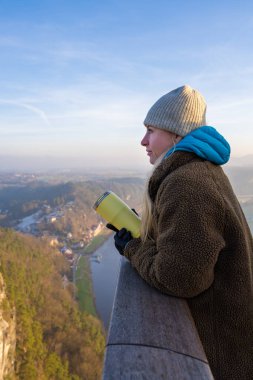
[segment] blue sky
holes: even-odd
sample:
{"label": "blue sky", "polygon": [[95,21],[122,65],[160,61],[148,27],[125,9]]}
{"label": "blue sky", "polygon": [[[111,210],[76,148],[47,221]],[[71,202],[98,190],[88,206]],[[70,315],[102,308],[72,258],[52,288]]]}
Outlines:
{"label": "blue sky", "polygon": [[74,164],[81,166],[97,165],[130,167],[148,165],[145,151],[139,143],[144,132],[143,120],[150,106],[161,96],[171,90],[184,84],[188,84],[197,89],[205,96],[208,105],[207,116],[208,124],[216,127],[231,143],[233,157],[253,154],[253,1],[194,1],[187,0],[169,1],[130,0],[126,1],[64,0],[0,0],[0,112],[1,156],[12,158],[18,162],[32,162],[39,167],[41,158],[47,158],[51,166]]}

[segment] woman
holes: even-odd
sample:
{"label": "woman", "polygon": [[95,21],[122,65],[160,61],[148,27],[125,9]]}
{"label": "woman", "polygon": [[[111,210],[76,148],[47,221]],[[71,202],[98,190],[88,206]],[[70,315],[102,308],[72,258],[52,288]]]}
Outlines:
{"label": "woman", "polygon": [[215,379],[227,380],[249,380],[253,378],[253,252],[252,236],[241,208],[228,180],[220,166],[229,160],[230,152],[229,143],[213,128],[205,125],[206,104],[201,94],[189,86],[183,86],[161,97],[150,109],[144,122],[146,133],[141,142],[146,149],[151,164],[155,165],[154,170],[148,182],[145,205],[143,209],[141,238],[132,238],[130,233],[123,228],[115,234],[115,244],[120,253],[127,258],[145,281],[166,294],[187,299],[195,323]]}

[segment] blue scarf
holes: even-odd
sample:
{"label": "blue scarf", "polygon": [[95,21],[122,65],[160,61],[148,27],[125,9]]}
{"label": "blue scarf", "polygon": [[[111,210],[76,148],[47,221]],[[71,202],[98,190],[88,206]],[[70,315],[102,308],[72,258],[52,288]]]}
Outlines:
{"label": "blue scarf", "polygon": [[181,141],[168,151],[164,157],[165,158],[169,156],[176,151],[180,151],[193,152],[198,156],[215,164],[220,165],[224,164],[229,161],[230,155],[230,146],[223,136],[218,133],[214,127],[208,126],[203,126],[193,131],[184,137]]}

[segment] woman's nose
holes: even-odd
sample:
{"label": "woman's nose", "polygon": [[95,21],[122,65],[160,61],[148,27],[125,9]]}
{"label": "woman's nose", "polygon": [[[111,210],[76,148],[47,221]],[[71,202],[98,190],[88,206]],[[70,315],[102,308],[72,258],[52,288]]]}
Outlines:
{"label": "woman's nose", "polygon": [[147,144],[147,141],[146,134],[145,134],[141,141],[141,145],[144,146],[148,145]]}

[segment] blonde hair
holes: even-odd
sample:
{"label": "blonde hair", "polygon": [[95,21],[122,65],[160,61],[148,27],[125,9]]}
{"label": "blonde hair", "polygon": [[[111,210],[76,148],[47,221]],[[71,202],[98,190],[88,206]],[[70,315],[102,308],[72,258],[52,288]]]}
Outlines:
{"label": "blonde hair", "polygon": [[[153,223],[153,202],[150,197],[148,187],[150,178],[155,170],[159,165],[162,161],[167,152],[164,152],[156,161],[153,169],[148,177],[147,181],[146,182],[144,194],[142,207],[141,228],[141,239],[144,243],[149,237],[150,241],[155,239],[152,237]],[[176,143],[173,139],[173,150],[170,155],[174,153],[176,145]]]}
{"label": "blonde hair", "polygon": [[151,235],[152,225],[152,215],[153,203],[149,195],[148,188],[148,182],[147,180],[146,188],[144,193],[143,202],[142,212],[141,223],[141,239],[144,243],[148,238],[152,240],[153,240]]}
{"label": "blonde hair", "polygon": [[149,195],[148,187],[150,178],[152,175],[154,171],[162,161],[166,153],[163,153],[156,161],[154,167],[146,182],[145,190],[144,193],[142,209],[141,226],[141,239],[144,243],[149,237],[149,239],[154,240],[152,236],[153,222],[153,216],[152,218],[153,210],[153,203]]}

